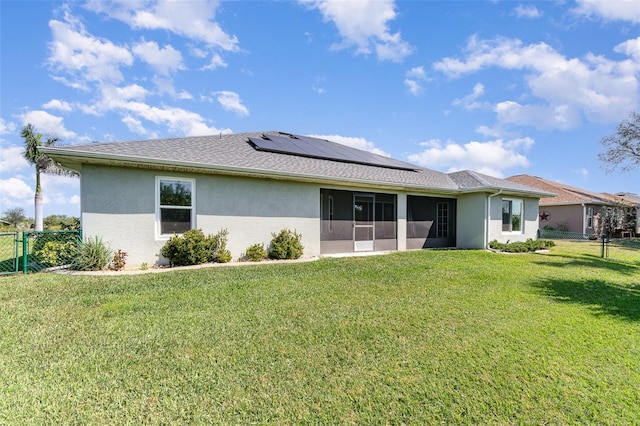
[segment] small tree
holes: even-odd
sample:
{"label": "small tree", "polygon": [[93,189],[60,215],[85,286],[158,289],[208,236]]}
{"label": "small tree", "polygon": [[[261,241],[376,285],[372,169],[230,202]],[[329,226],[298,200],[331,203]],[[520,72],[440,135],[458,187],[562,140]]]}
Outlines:
{"label": "small tree", "polygon": [[40,172],[51,174],[71,176],[77,176],[77,173],[63,168],[52,159],[40,151],[40,147],[50,147],[56,144],[59,138],[54,137],[50,137],[42,144],[42,134],[36,132],[32,125],[29,123],[21,130],[21,135],[24,140],[25,146],[24,158],[31,164],[35,166],[36,174],[36,184],[34,200],[35,214],[35,231],[43,231],[43,200],[40,179]]}
{"label": "small tree", "polygon": [[25,212],[23,208],[18,207],[5,211],[3,219],[8,222],[14,227],[18,227],[19,224],[26,220]]}
{"label": "small tree", "polygon": [[622,171],[630,171],[640,166],[640,115],[634,111],[630,113],[629,118],[621,122],[618,126],[615,134],[604,137],[601,142],[605,150],[597,156],[607,172],[609,172],[619,169]]}
{"label": "small tree", "polygon": [[597,215],[597,229],[600,234],[611,238],[614,233],[619,230],[627,231],[633,229],[635,225],[634,209],[626,206],[614,206],[612,207],[603,207]]}

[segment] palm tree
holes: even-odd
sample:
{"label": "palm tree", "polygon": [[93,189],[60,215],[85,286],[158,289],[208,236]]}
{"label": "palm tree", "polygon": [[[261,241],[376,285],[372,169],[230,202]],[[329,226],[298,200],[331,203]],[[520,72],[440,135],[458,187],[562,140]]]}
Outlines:
{"label": "palm tree", "polygon": [[56,137],[47,138],[43,146],[41,140],[42,134],[36,132],[32,125],[29,123],[21,130],[21,135],[25,143],[25,148],[24,157],[30,164],[35,165],[36,173],[36,186],[34,199],[35,209],[35,231],[43,231],[43,200],[40,179],[40,172],[50,174],[72,176],[77,176],[77,173],[63,168],[52,159],[40,151],[40,147],[50,147],[60,140]]}

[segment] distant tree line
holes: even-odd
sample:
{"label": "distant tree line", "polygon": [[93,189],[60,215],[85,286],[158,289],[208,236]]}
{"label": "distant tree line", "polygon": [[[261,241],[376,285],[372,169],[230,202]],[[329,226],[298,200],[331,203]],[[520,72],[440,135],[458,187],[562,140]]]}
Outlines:
{"label": "distant tree line", "polygon": [[[1,218],[3,227],[20,228],[30,229],[34,223],[34,219],[26,217],[24,209],[19,207],[6,210]],[[44,229],[51,230],[71,230],[80,228],[80,219],[76,217],[64,215],[49,215],[43,219]]]}

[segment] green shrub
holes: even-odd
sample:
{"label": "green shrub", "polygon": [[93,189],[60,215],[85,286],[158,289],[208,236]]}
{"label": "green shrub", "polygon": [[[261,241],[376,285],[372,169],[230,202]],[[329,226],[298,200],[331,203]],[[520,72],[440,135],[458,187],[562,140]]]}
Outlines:
{"label": "green shrub", "polygon": [[215,235],[205,236],[201,229],[193,229],[185,232],[181,235],[175,235],[169,239],[161,249],[161,255],[168,260],[171,266],[180,266],[195,265],[210,262],[214,262],[225,263],[231,261],[231,254],[226,248],[228,232],[225,228]]}
{"label": "green shrub", "polygon": [[267,253],[262,243],[257,243],[247,248],[245,254],[244,258],[251,261],[256,262],[262,261],[267,257]]}
{"label": "green shrub", "polygon": [[93,271],[105,269],[112,259],[113,255],[112,250],[104,243],[100,237],[96,236],[84,241],[77,246],[77,249],[71,264],[71,269],[78,270]]}
{"label": "green shrub", "polygon": [[[54,232],[45,231],[31,234],[29,245],[30,245],[33,261],[44,266],[56,266],[69,263],[75,252],[77,246],[80,242],[77,232],[62,232],[58,231]],[[54,251],[61,250],[60,255],[56,255]]]}
{"label": "green shrub", "polygon": [[279,234],[273,233],[268,255],[272,259],[299,259],[303,253],[303,246],[301,243],[301,235],[294,231],[287,229],[282,229]]}
{"label": "green shrub", "polygon": [[207,262],[208,254],[206,243],[206,238],[201,229],[193,229],[184,232],[182,235],[175,235],[169,239],[161,249],[161,255],[169,260],[170,266],[180,266],[200,264]]}
{"label": "green shrub", "polygon": [[229,262],[232,258],[230,251],[226,248],[228,236],[228,232],[227,229],[221,229],[217,234],[208,236],[207,239],[208,248],[209,252],[208,261],[213,262],[221,263],[225,263]]}
{"label": "green shrub", "polygon": [[546,249],[555,246],[554,242],[550,240],[538,240],[528,239],[524,242],[504,243],[500,243],[496,240],[491,241],[489,245],[490,248],[496,250],[504,252],[513,253],[520,253],[533,252],[539,250]]}
{"label": "green shrub", "polygon": [[77,240],[61,241],[51,240],[45,242],[43,246],[38,250],[34,250],[33,255],[36,262],[43,266],[59,266],[71,263],[76,252],[79,243]]}

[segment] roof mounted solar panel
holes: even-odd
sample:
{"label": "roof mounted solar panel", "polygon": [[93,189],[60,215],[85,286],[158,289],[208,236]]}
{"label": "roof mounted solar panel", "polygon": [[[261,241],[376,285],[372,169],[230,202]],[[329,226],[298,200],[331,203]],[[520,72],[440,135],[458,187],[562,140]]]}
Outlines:
{"label": "roof mounted solar panel", "polygon": [[277,134],[263,134],[261,138],[250,137],[249,141],[255,149],[263,151],[294,155],[305,157],[322,159],[396,169],[412,171],[416,171],[416,167],[410,164],[390,158],[382,156],[322,139],[283,133]]}

